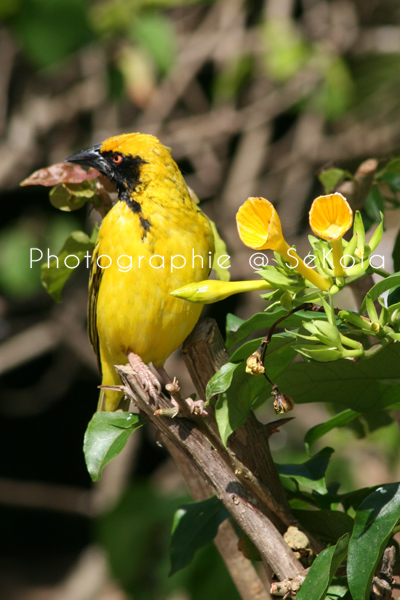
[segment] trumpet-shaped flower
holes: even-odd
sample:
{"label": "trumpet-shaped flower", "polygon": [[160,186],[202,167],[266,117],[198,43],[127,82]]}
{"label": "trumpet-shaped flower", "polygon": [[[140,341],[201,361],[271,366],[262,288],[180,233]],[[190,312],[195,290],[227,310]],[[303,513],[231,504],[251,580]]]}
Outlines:
{"label": "trumpet-shaped flower", "polygon": [[280,253],[280,248],[284,250],[286,242],[283,237],[281,223],[278,215],[273,205],[266,199],[260,197],[256,198],[249,198],[239,209],[236,216],[237,226],[240,238],[245,245],[254,249],[260,250],[269,249],[274,250]]}
{"label": "trumpet-shaped flower", "polygon": [[332,283],[330,279],[324,278],[312,269],[306,266],[302,260],[283,238],[281,223],[278,215],[273,205],[267,200],[261,197],[255,198],[249,198],[239,209],[236,216],[237,225],[239,236],[243,243],[250,248],[257,250],[271,249],[282,255],[300,274],[314,285],[322,290],[326,290],[330,289]]}
{"label": "trumpet-shaped flower", "polygon": [[341,261],[343,253],[342,238],[346,232],[350,229],[353,221],[353,213],[351,208],[346,199],[339,193],[335,193],[327,195],[320,196],[314,200],[309,213],[309,223],[311,228],[315,235],[331,243],[333,259],[334,271],[335,275],[339,277],[343,277],[344,271]]}
{"label": "trumpet-shaped flower", "polygon": [[210,304],[224,299],[234,294],[251,291],[258,291],[276,289],[272,285],[263,280],[239,281],[231,281],[227,282],[216,280],[203,280],[205,281],[191,283],[171,292],[171,295],[196,303],[201,303]]}

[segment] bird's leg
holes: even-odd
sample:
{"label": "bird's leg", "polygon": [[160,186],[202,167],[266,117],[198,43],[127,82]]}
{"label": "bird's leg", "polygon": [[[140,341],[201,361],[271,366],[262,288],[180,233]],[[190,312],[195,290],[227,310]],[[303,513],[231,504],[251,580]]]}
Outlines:
{"label": "bird's leg", "polygon": [[143,386],[146,392],[152,397],[156,403],[158,399],[158,395],[161,391],[161,385],[157,378],[153,373],[149,367],[142,361],[141,357],[136,354],[132,352],[128,352],[127,356],[129,363],[133,370],[137,375]]}

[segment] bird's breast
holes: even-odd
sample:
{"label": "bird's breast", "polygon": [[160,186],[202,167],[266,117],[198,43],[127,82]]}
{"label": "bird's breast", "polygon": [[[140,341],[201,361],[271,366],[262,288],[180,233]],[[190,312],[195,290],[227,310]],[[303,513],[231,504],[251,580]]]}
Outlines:
{"label": "bird's breast", "polygon": [[213,251],[212,235],[206,218],[194,208],[181,214],[172,213],[165,209],[154,210],[144,207],[140,212],[132,212],[126,202],[118,202],[104,219],[99,233],[98,262],[103,267],[97,305],[97,324],[101,351],[110,355],[108,360],[124,361],[125,352],[132,351],[141,356],[144,361],[162,365],[166,359],[184,340],[197,322],[202,307],[171,296],[170,292],[187,283],[207,278],[211,267]]}

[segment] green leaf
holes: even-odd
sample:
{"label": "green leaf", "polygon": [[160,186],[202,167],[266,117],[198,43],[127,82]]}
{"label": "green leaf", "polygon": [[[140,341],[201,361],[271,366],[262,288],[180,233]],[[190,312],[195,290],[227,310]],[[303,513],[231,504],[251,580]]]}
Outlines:
{"label": "green leaf", "polygon": [[387,172],[383,173],[380,179],[384,181],[391,189],[395,191],[395,192],[400,191],[400,173],[396,172]]}
{"label": "green leaf", "polygon": [[342,598],[346,600],[351,600],[348,589],[347,581],[347,577],[341,577],[339,578],[334,578],[331,585],[329,586],[326,597],[326,600],[338,600]]}
{"label": "green leaf", "polygon": [[294,278],[282,273],[278,271],[276,267],[268,266],[263,269],[255,272],[259,275],[265,280],[272,285],[280,289],[292,291],[294,286],[298,283]]}
{"label": "green leaf", "polygon": [[390,172],[396,173],[400,173],[400,158],[395,158],[390,161],[385,166],[379,174],[377,174],[377,178],[380,178],[382,174]]}
{"label": "green leaf", "polygon": [[101,476],[103,468],[122,451],[125,446],[130,435],[146,423],[146,419],[137,414],[129,413],[118,413],[96,412],[89,423],[84,438],[84,444],[83,448],[88,471],[93,481],[98,481]]}
{"label": "green leaf", "polygon": [[388,307],[392,307],[394,305],[398,304],[400,301],[400,287],[397,288],[395,288],[392,292],[391,291],[387,298],[387,303]]}
{"label": "green leaf", "polygon": [[345,511],[352,509],[356,511],[364,500],[374,492],[380,486],[372,486],[370,487],[360,488],[360,489],[344,494],[338,494],[335,501],[342,504]]}
{"label": "green leaf", "polygon": [[175,514],[173,523],[170,549],[171,569],[169,575],[172,575],[190,564],[197,550],[203,546],[212,542],[218,531],[218,527],[225,519],[229,517],[229,513],[215,495],[205,500],[181,506]]}
{"label": "green leaf", "polygon": [[324,188],[325,194],[330,194],[338,185],[342,181],[344,177],[346,172],[344,170],[337,168],[332,168],[323,171],[318,175],[318,179],[319,179]]}
{"label": "green leaf", "polygon": [[367,298],[371,299],[371,301],[374,301],[385,292],[389,290],[392,290],[400,285],[400,273],[396,273],[380,281],[372,287],[366,295],[364,299],[360,310],[360,314],[362,314],[366,311]]}
{"label": "green leaf", "polygon": [[322,494],[327,493],[325,481],[325,473],[329,463],[331,456],[334,451],[332,448],[326,447],[316,454],[310,459],[303,463],[295,464],[276,464],[277,470],[281,477],[286,478],[295,479],[298,483],[308,487]]}
{"label": "green leaf", "polygon": [[325,363],[329,363],[343,358],[342,350],[337,350],[334,348],[328,348],[327,346],[307,344],[303,344],[301,345],[295,345],[294,348],[296,351],[308,358],[313,360],[317,362]]}
{"label": "green leaf", "polygon": [[360,413],[347,409],[337,414],[324,422],[309,429],[305,435],[304,442],[308,451],[315,442],[327,433],[337,427],[341,427],[349,423],[359,416]]}
{"label": "green leaf", "polygon": [[[247,343],[240,347],[232,356],[229,364],[237,364],[237,368],[227,366],[227,373],[223,375],[219,384],[224,391],[219,395],[216,405],[216,419],[221,437],[225,445],[230,434],[245,422],[252,407],[267,400],[271,394],[271,386],[262,375],[254,376],[245,372],[246,360],[259,346],[261,338]],[[293,339],[289,334],[275,334],[272,339],[266,355],[265,366],[268,375],[273,381],[278,373],[282,372],[293,359],[296,354],[291,347]],[[218,385],[218,372],[212,379],[212,386]],[[226,387],[230,377],[231,377],[230,385]],[[234,377],[231,376],[231,369]]]}
{"label": "green leaf", "polygon": [[392,255],[394,266],[394,270],[395,272],[400,271],[400,229],[398,233],[399,234],[397,234],[392,253]]}
{"label": "green leaf", "polygon": [[339,539],[336,545],[325,549],[319,554],[312,565],[308,574],[299,592],[297,593],[296,600],[323,600],[326,596],[328,589],[339,566],[346,556],[350,537],[351,536],[347,533]]}
{"label": "green leaf", "polygon": [[88,269],[90,265],[90,258],[89,253],[94,249],[94,244],[86,233],[79,231],[75,231],[66,240],[57,258],[54,258],[52,261],[42,265],[41,278],[43,286],[56,302],[60,302],[62,289],[74,270],[81,263],[82,259],[86,257],[86,265]]}
{"label": "green leaf", "polygon": [[65,212],[69,212],[77,210],[84,206],[90,200],[95,201],[96,195],[90,181],[86,180],[81,183],[62,183],[57,185],[51,189],[49,195],[50,203],[56,208]]}
{"label": "green leaf", "polygon": [[356,514],[353,533],[350,540],[347,569],[349,587],[353,600],[369,600],[371,584],[375,569],[386,547],[395,526],[399,523],[400,515],[400,483],[392,483],[380,487],[363,501]]}
{"label": "green leaf", "polygon": [[229,269],[230,265],[230,259],[225,242],[220,236],[216,226],[214,222],[208,219],[212,229],[214,237],[215,251],[213,261],[212,268],[216,274],[218,279],[222,281],[230,281],[230,273]]}
{"label": "green leaf", "polygon": [[261,42],[265,45],[264,58],[265,68],[269,76],[279,82],[283,82],[288,80],[301,70],[307,62],[312,52],[311,46],[302,36],[289,19],[281,19],[277,18],[267,20],[260,31],[261,37]]}
{"label": "green leaf", "polygon": [[326,54],[323,56],[319,53],[319,67],[323,76],[323,80],[320,85],[310,97],[311,105],[316,107],[328,120],[332,119],[336,119],[344,114],[349,107],[352,101],[354,92],[354,86],[351,73],[346,61],[342,57]]}
{"label": "green leaf", "polygon": [[357,363],[345,360],[327,363],[311,363],[298,362],[289,366],[278,376],[276,381],[282,393],[289,395],[298,404],[314,402],[331,402],[336,405],[351,409],[360,413],[381,410],[396,406],[400,403],[400,374],[398,366],[400,359],[400,344],[395,343],[388,346],[366,361],[362,359]]}
{"label": "green leaf", "polygon": [[219,370],[209,381],[207,385],[206,392],[206,397],[208,401],[215,395],[226,391],[231,385],[234,372],[239,366],[239,363],[234,363],[228,362],[222,366]]}
{"label": "green leaf", "polygon": [[[231,313],[227,313],[226,320],[226,336],[227,338],[232,334],[236,333],[241,325],[246,322],[245,321],[245,320]],[[226,344],[229,349],[227,342]]]}
{"label": "green leaf", "polygon": [[365,209],[367,214],[373,222],[379,223],[381,219],[381,214],[379,213],[384,213],[384,200],[380,192],[378,185],[374,185],[369,192],[366,199],[365,204]]}
{"label": "green leaf", "polygon": [[73,52],[92,42],[93,38],[93,32],[88,22],[87,5],[80,0],[53,0],[49,2],[43,2],[39,0],[24,0],[22,7],[17,13],[13,22],[13,28],[25,54],[37,69],[45,68],[56,64],[65,59]]}
{"label": "green leaf", "polygon": [[337,542],[340,537],[347,533],[351,534],[354,524],[353,518],[344,512],[336,510],[325,509],[319,510],[300,510],[292,509],[294,515],[305,528],[314,536],[326,543],[333,544]]}
{"label": "green leaf", "polygon": [[36,247],[39,241],[35,231],[39,227],[33,227],[31,223],[27,220],[22,219],[12,224],[7,225],[0,230],[0,286],[2,292],[11,297],[15,297],[28,298],[41,290],[40,281],[40,269],[39,262],[41,255],[40,249]]}
{"label": "green leaf", "polygon": [[236,57],[232,58],[228,61],[224,61],[217,73],[214,74],[213,81],[213,97],[221,101],[226,102],[234,99],[251,79],[254,69],[254,56],[245,54],[240,54]]}
{"label": "green leaf", "polygon": [[135,42],[139,42],[141,46],[145,48],[150,55],[161,74],[166,74],[171,68],[175,60],[176,52],[175,34],[171,24],[170,19],[160,14],[152,13],[142,13],[133,21],[133,25],[131,31],[131,37]]}
{"label": "green leaf", "polygon": [[[236,318],[233,320],[232,315],[228,315],[227,320],[227,335],[226,344],[228,349],[241,342],[256,331],[267,330],[280,318],[288,314],[282,307],[278,309],[255,314],[249,319],[245,321]],[[302,326],[303,321],[318,320],[326,320],[326,314],[302,310],[287,317],[279,326],[284,329],[289,328],[297,328]]]}

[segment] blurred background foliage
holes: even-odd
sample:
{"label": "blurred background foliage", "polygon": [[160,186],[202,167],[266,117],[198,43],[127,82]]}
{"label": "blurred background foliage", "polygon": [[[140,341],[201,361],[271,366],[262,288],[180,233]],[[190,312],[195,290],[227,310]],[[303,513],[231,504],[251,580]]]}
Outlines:
{"label": "blurred background foliage", "polygon": [[[121,132],[138,131],[155,134],[169,147],[210,217],[217,223],[232,255],[232,279],[249,278],[248,251],[239,243],[234,224],[235,209],[250,195],[262,195],[277,204],[286,236],[301,251],[307,233],[306,216],[313,197],[323,192],[316,176],[322,167],[335,166],[352,171],[369,156],[384,160],[400,154],[400,8],[397,0],[177,0],[3,0],[0,4],[0,179],[2,216],[0,232],[0,441],[3,459],[0,480],[0,586],[4,600],[107,598],[182,599],[237,597],[213,547],[201,552],[190,569],[168,578],[166,547],[174,510],[187,496],[163,449],[159,448],[145,427],[128,450],[105,471],[102,481],[93,488],[85,471],[81,449],[83,433],[96,404],[98,373],[85,333],[87,271],[82,266],[65,288],[62,304],[55,306],[40,286],[40,262],[29,265],[30,247],[57,254],[68,234],[83,227],[89,234],[97,217],[84,211],[62,214],[49,204],[47,188],[18,188],[19,182],[35,169],[61,161],[74,151]],[[327,437],[336,450],[327,479],[341,481],[343,490],[399,479],[398,426],[388,417],[387,426],[370,434],[375,425],[361,419]],[[296,419],[271,441],[277,462],[305,460],[304,430],[325,418],[325,408],[302,406],[295,409]],[[227,310],[246,318],[263,307],[256,293],[245,297],[234,297],[207,309],[223,329]],[[388,258],[399,223],[395,212],[387,214],[386,251]],[[191,391],[178,354],[166,366]],[[260,416],[271,420],[272,410]]]}

